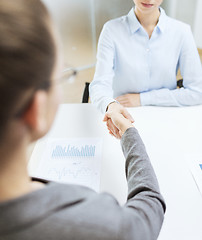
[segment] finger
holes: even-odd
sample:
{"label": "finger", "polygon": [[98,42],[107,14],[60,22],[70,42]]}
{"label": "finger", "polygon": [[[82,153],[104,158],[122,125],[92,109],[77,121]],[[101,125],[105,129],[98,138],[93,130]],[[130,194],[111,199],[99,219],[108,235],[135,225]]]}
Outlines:
{"label": "finger", "polygon": [[111,119],[110,118],[107,122],[107,125],[108,127],[115,136],[120,135],[118,134],[119,130],[113,123]]}
{"label": "finger", "polygon": [[131,103],[127,101],[128,102],[125,102],[121,105],[126,108],[130,107],[134,107]]}
{"label": "finger", "polygon": [[112,134],[113,134],[111,130],[109,128],[109,133]]}
{"label": "finger", "polygon": [[126,100],[118,102],[122,105],[128,104],[128,101]]}
{"label": "finger", "polygon": [[111,119],[108,119],[107,123],[106,123],[108,130],[111,130],[109,131],[114,132],[114,127],[111,121]]}
{"label": "finger", "polygon": [[116,133],[117,128],[116,127],[113,123],[111,119],[110,118],[107,122],[107,125],[110,130],[114,133]]}
{"label": "finger", "polygon": [[120,96],[118,97],[117,97],[114,99],[118,101],[121,100],[122,97]]}
{"label": "finger", "polygon": [[128,103],[122,103],[122,106],[128,108],[126,107],[130,107]]}
{"label": "finger", "polygon": [[116,127],[112,121],[112,119],[109,119],[107,122],[107,126],[110,134],[117,138],[117,139],[121,139],[122,134],[120,134],[120,130]]}
{"label": "finger", "polygon": [[127,102],[127,100],[126,99],[122,99],[118,101],[120,102],[118,103],[123,104]]}
{"label": "finger", "polygon": [[106,113],[103,119],[104,122],[107,122],[109,118],[107,113]]}
{"label": "finger", "polygon": [[109,130],[109,134],[114,137],[115,137],[113,133],[110,131]]}
{"label": "finger", "polygon": [[116,99],[118,102],[127,100],[128,99],[126,95],[123,95],[116,98]]}
{"label": "finger", "polygon": [[130,115],[128,111],[124,108],[122,111],[123,116],[128,119],[133,123],[134,121],[133,117]]}
{"label": "finger", "polygon": [[120,96],[115,99],[119,102],[119,103],[127,100],[128,99],[124,96]]}
{"label": "finger", "polygon": [[109,133],[116,137],[118,131],[113,128],[114,129],[110,129],[108,126]]}
{"label": "finger", "polygon": [[112,136],[117,138],[117,137],[109,128],[109,134]]}
{"label": "finger", "polygon": [[108,127],[108,131],[113,134],[112,130],[113,132],[113,130]]}
{"label": "finger", "polygon": [[122,136],[119,132],[116,137],[117,139],[121,139]]}
{"label": "finger", "polygon": [[121,130],[119,130],[119,132],[120,138],[121,138],[123,134]]}

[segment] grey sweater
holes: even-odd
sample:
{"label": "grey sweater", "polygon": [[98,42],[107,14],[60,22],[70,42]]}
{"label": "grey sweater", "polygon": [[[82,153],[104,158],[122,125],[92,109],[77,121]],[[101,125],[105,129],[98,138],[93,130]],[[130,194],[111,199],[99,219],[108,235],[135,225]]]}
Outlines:
{"label": "grey sweater", "polygon": [[126,131],[121,140],[122,147],[126,160],[126,175],[128,183],[128,201],[124,206],[120,206],[114,197],[109,194],[105,193],[98,194],[89,188],[75,185],[69,185],[53,183],[48,184],[45,188],[20,197],[20,198],[5,202],[0,204],[0,240],[59,240],[99,240],[116,240],[142,240],[157,239],[163,220],[165,208],[164,201],[160,193],[156,177],[149,160],[143,143],[136,129],[131,128]]}

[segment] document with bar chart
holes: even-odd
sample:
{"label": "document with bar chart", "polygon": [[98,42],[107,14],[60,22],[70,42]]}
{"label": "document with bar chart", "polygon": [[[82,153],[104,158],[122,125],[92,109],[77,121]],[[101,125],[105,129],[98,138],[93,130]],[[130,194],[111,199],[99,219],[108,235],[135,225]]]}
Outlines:
{"label": "document with bar chart", "polygon": [[102,153],[102,139],[98,138],[73,138],[69,139],[48,139],[44,153],[41,160],[35,176],[39,178],[65,183],[84,185],[93,189],[96,191],[99,191],[100,179],[100,168]]}

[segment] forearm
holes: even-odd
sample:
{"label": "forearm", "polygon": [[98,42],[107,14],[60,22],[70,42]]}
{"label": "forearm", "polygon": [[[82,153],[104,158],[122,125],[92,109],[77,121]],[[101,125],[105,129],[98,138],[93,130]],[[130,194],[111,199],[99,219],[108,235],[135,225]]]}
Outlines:
{"label": "forearm", "polygon": [[128,183],[128,199],[132,198],[134,196],[142,191],[148,190],[157,193],[159,193],[159,188],[156,176],[154,172],[153,168],[151,164],[144,145],[139,135],[138,131],[134,128],[129,128],[124,134],[122,137],[121,142],[123,152],[126,159],[126,175]]}
{"label": "forearm", "polygon": [[128,200],[125,206],[124,213],[123,227],[122,231],[123,233],[122,239],[157,239],[159,233],[163,222],[165,209],[165,204],[162,196],[161,196],[157,180],[144,146],[144,145],[136,129],[134,128],[129,128],[123,136],[121,141],[123,152],[125,156],[126,160],[126,175],[128,183]]}
{"label": "forearm", "polygon": [[175,107],[190,106],[202,104],[202,87],[198,86],[197,88],[193,90],[188,88],[174,89],[176,90],[163,89],[155,90],[143,93],[140,94],[140,97],[141,105],[145,106],[149,105],[158,106],[167,106],[165,107],[171,106]]}
{"label": "forearm", "polygon": [[91,101],[96,107],[99,110],[104,114],[106,111],[107,107],[110,103],[115,101],[115,100],[112,96],[112,92],[110,91],[110,87],[101,86],[103,85],[98,83],[100,82],[93,81],[90,85],[89,91],[90,95]]}

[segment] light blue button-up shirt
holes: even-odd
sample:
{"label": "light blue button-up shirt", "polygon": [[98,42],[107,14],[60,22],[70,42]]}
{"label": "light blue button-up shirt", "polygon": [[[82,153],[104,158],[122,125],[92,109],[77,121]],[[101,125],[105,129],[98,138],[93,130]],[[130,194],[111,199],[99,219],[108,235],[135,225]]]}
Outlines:
{"label": "light blue button-up shirt", "polygon": [[[159,21],[150,38],[147,33],[137,19],[133,8],[126,17],[124,16],[110,21],[105,24],[101,33],[98,44],[97,61],[94,79],[90,85],[90,93],[91,101],[104,113],[108,104],[114,101],[115,97],[129,93],[140,93],[141,105],[176,106],[185,106],[202,104],[202,69],[200,60],[192,33],[189,25],[168,17],[162,7]],[[177,84],[176,77],[179,67],[181,72],[184,87],[180,89],[176,88]]]}

